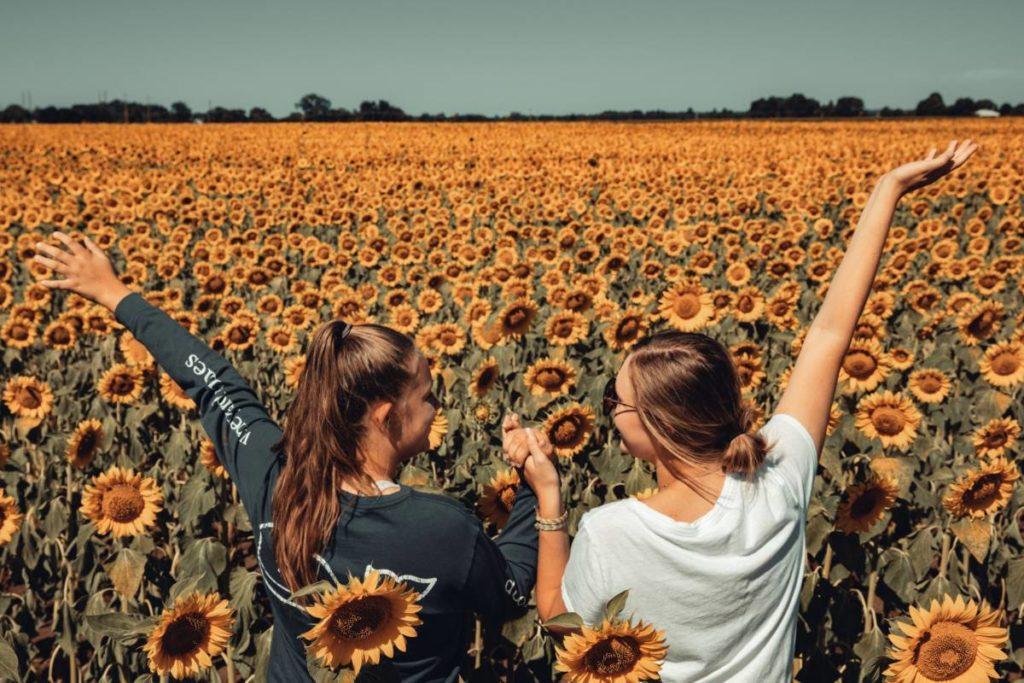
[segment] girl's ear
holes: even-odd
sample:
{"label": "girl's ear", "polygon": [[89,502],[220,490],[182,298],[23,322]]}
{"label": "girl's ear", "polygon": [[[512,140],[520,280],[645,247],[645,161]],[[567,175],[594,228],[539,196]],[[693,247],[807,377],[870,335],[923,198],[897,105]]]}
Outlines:
{"label": "girl's ear", "polygon": [[394,403],[389,401],[377,402],[373,407],[370,412],[371,419],[379,430],[386,434],[389,434],[388,424],[388,420],[394,407]]}

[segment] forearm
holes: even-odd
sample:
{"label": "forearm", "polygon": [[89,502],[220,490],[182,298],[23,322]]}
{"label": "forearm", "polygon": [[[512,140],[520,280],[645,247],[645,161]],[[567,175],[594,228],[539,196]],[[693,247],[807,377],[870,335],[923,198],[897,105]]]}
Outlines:
{"label": "forearm", "polygon": [[824,300],[819,311],[812,322],[811,327],[845,340],[851,339],[853,332],[870,292],[894,213],[900,197],[899,189],[887,176],[883,176],[875,186],[860,218],[843,258],[830,283]]}
{"label": "forearm", "polygon": [[[566,529],[554,531],[543,530],[539,532],[538,565],[536,593],[538,614],[543,621],[566,611],[561,595],[561,583],[569,557],[570,543]],[[560,491],[555,491],[538,493],[539,507],[539,515],[544,518],[558,518],[564,510]]]}

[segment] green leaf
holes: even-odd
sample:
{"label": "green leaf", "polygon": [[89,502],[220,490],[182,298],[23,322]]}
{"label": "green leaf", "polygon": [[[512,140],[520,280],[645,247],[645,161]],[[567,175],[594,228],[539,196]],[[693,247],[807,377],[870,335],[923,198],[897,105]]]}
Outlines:
{"label": "green leaf", "polygon": [[21,680],[18,657],[13,647],[5,639],[0,639],[0,676],[7,677],[13,680]]}
{"label": "green leaf", "polygon": [[105,569],[113,584],[116,591],[124,597],[131,597],[137,592],[143,576],[146,562],[146,556],[129,548],[122,548],[115,560],[109,565]]}
{"label": "green leaf", "polygon": [[137,615],[115,612],[109,613],[85,615],[86,624],[99,634],[108,636],[121,641],[129,641],[148,631],[157,618],[156,617],[146,618]]}
{"label": "green leaf", "polygon": [[581,628],[584,624],[582,617],[578,614],[573,612],[566,612],[555,616],[541,624],[544,628],[557,627],[561,627],[575,629]]}
{"label": "green leaf", "polygon": [[986,519],[965,518],[949,526],[951,531],[955,534],[958,540],[965,545],[973,557],[979,562],[984,562],[988,549],[991,533],[991,523]]}
{"label": "green leaf", "polygon": [[629,589],[626,589],[609,600],[604,611],[604,617],[607,619],[612,620],[616,618],[624,607],[628,596]]}
{"label": "green leaf", "polygon": [[1007,608],[1009,610],[1019,609],[1024,601],[1024,557],[1020,557],[1009,560],[1007,564],[1006,574]]}
{"label": "green leaf", "polygon": [[324,579],[302,587],[289,595],[293,599],[316,593],[324,593],[335,589],[337,587],[331,582]]}

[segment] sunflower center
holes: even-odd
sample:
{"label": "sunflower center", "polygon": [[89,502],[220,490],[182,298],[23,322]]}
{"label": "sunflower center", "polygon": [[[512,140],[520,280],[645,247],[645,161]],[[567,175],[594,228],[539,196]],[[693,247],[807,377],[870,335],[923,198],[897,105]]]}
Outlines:
{"label": "sunflower center", "polygon": [[935,375],[926,375],[921,377],[919,386],[925,393],[932,394],[937,393],[942,387],[941,379]]}
{"label": "sunflower center", "polygon": [[112,378],[110,385],[110,390],[113,395],[129,395],[132,391],[135,385],[131,378],[124,374],[119,374]]}
{"label": "sunflower center", "polygon": [[103,497],[102,507],[105,515],[116,522],[125,523],[133,521],[138,518],[145,506],[144,498],[136,487],[128,484],[116,484],[107,491]]}
{"label": "sunflower center", "polygon": [[359,640],[369,637],[379,630],[391,618],[391,603],[386,597],[378,595],[371,595],[348,603],[339,608],[335,613],[332,623],[333,630],[340,638],[348,640]]}
{"label": "sunflower center", "polygon": [[984,440],[985,446],[990,449],[998,448],[1006,445],[1008,438],[1008,434],[1004,431],[997,429],[985,435]]}
{"label": "sunflower center", "polygon": [[953,622],[941,622],[932,626],[920,645],[917,654],[917,666],[919,671],[931,680],[940,681],[952,680],[970,669],[976,659],[977,649],[977,641],[973,631],[962,624]]}
{"label": "sunflower center", "polygon": [[1014,374],[1020,365],[1020,361],[1016,354],[1008,351],[997,354],[992,360],[991,365],[992,369],[997,375],[1006,376]]}
{"label": "sunflower center", "polygon": [[979,338],[986,338],[990,336],[994,330],[995,325],[998,321],[993,311],[986,310],[972,320],[967,327],[972,336]]}
{"label": "sunflower center", "polygon": [[872,515],[880,503],[882,496],[882,492],[876,488],[869,488],[863,492],[853,503],[850,508],[851,515],[857,518],[863,518]]}
{"label": "sunflower center", "polygon": [[161,641],[162,646],[167,655],[174,657],[179,657],[195,651],[205,643],[210,631],[210,622],[201,613],[191,612],[180,616],[168,625]]}
{"label": "sunflower center", "polygon": [[844,368],[848,374],[858,379],[864,379],[871,376],[871,375],[877,367],[877,362],[873,356],[865,351],[856,350],[847,354],[844,364]]}
{"label": "sunflower center", "polygon": [[999,498],[1002,481],[1002,475],[998,473],[990,473],[979,477],[972,487],[964,493],[964,503],[973,509],[986,510]]}
{"label": "sunflower center", "polygon": [[586,666],[588,670],[602,676],[609,676],[622,675],[631,671],[640,658],[640,648],[636,640],[632,637],[612,636],[597,643],[589,649],[585,657]]}
{"label": "sunflower center", "polygon": [[557,321],[552,327],[552,336],[559,338],[568,338],[573,334],[574,328],[572,320],[567,319],[563,319]]}
{"label": "sunflower center", "polygon": [[620,341],[626,341],[634,339],[637,335],[639,331],[639,321],[635,318],[627,318],[621,322],[616,331],[616,338]]}
{"label": "sunflower center", "polygon": [[903,414],[899,409],[888,406],[881,406],[872,412],[871,418],[874,425],[878,432],[887,436],[892,436],[901,432],[905,423],[905,418]]}
{"label": "sunflower center", "polygon": [[35,387],[29,386],[22,386],[16,393],[16,400],[18,404],[28,409],[37,409],[42,403],[41,393]]}
{"label": "sunflower center", "polygon": [[567,416],[556,422],[551,431],[551,437],[554,444],[562,447],[575,445],[582,433],[582,429],[579,420],[576,416]]}
{"label": "sunflower center", "polygon": [[685,293],[677,297],[673,305],[674,312],[681,318],[687,319],[692,318],[697,315],[701,308],[701,304],[699,298],[693,294],[689,293]]}
{"label": "sunflower center", "polygon": [[566,376],[565,372],[557,368],[546,368],[537,372],[536,379],[537,383],[544,388],[550,391],[559,389],[566,380]]}

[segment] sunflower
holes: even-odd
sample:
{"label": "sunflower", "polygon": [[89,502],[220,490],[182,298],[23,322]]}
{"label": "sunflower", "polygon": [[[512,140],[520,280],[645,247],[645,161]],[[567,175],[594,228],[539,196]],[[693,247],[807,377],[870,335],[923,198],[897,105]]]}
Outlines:
{"label": "sunflower", "polygon": [[869,438],[879,438],[884,448],[893,447],[899,450],[907,450],[916,438],[921,419],[921,415],[910,399],[902,395],[886,390],[884,392],[872,394],[864,397],[860,400],[856,417],[856,427]]}
{"label": "sunflower", "polygon": [[486,520],[495,525],[499,529],[503,528],[509,516],[520,482],[520,478],[516,469],[510,468],[498,472],[484,487],[477,505]]}
{"label": "sunflower", "polygon": [[997,387],[1012,387],[1024,382],[1024,343],[1012,340],[1007,340],[995,344],[987,349],[979,362],[981,372],[987,381]]}
{"label": "sunflower", "polygon": [[605,681],[619,683],[635,683],[646,680],[658,680],[663,661],[668,650],[663,632],[641,621],[635,626],[629,621],[610,620],[604,619],[599,627],[582,626],[580,632],[567,634],[563,642],[564,648],[555,645],[556,662],[555,670],[565,673],[564,680],[568,683],[597,683]]}
{"label": "sunflower", "polygon": [[418,603],[420,594],[389,577],[383,577],[376,571],[372,571],[363,580],[350,576],[347,584],[327,593],[315,594],[316,603],[309,607],[308,613],[320,621],[301,636],[311,641],[308,647],[316,657],[330,667],[352,665],[355,673],[366,663],[378,664],[382,655],[391,658],[396,650],[405,652],[407,638],[416,637],[416,627],[423,621],[417,614],[423,607]]}
{"label": "sunflower", "polygon": [[0,546],[7,544],[12,540],[14,534],[18,531],[24,516],[20,511],[14,498],[6,495],[3,489],[0,487]]}
{"label": "sunflower", "polygon": [[171,378],[169,374],[161,370],[159,381],[159,385],[161,397],[169,404],[180,410],[187,412],[196,407],[195,401],[182,389],[180,385]]}
{"label": "sunflower", "polygon": [[911,350],[904,347],[895,347],[889,350],[888,355],[893,368],[897,370],[906,370],[913,366],[915,358]]}
{"label": "sunflower", "polygon": [[953,599],[947,594],[940,603],[933,598],[927,610],[910,605],[909,612],[913,623],[895,622],[904,635],[890,633],[888,637],[893,645],[886,654],[894,661],[884,672],[887,678],[898,683],[929,683],[935,681],[969,681],[983,683],[990,678],[998,678],[993,662],[1007,658],[1002,648],[1007,639],[1007,629],[997,626],[1002,616],[1001,611],[991,609],[983,602],[980,606],[972,600],[964,601],[960,595]]}
{"label": "sunflower", "polygon": [[37,325],[31,320],[18,317],[12,314],[0,329],[0,338],[6,347],[13,349],[24,349],[32,346],[38,336]]}
{"label": "sunflower", "polygon": [[139,342],[130,332],[126,331],[121,334],[119,341],[119,347],[128,365],[137,366],[141,368],[151,368],[155,363],[155,359],[145,346]]}
{"label": "sunflower", "polygon": [[429,436],[429,448],[433,450],[437,449],[441,445],[448,430],[448,420],[445,414],[441,411],[437,411],[431,424]]}
{"label": "sunflower", "polygon": [[1021,431],[1021,424],[1015,418],[995,418],[976,430],[973,436],[973,444],[979,456],[1002,456],[1007,449],[1013,448]]}
{"label": "sunflower", "polygon": [[499,378],[498,361],[494,358],[487,358],[478,365],[470,381],[470,391],[474,396],[479,397],[486,395],[497,382]]}
{"label": "sunflower", "polygon": [[403,303],[390,307],[388,314],[388,325],[399,332],[410,334],[414,332],[420,321],[420,316],[418,311],[413,306]]}
{"label": "sunflower", "polygon": [[577,374],[575,369],[569,364],[564,361],[553,358],[545,358],[533,363],[527,370],[524,376],[524,383],[533,395],[559,396],[567,393],[575,385]]}
{"label": "sunflower", "polygon": [[434,333],[432,346],[439,353],[445,355],[456,355],[462,351],[466,346],[467,338],[466,332],[458,325],[451,323],[438,323],[434,328]]}
{"label": "sunflower", "polygon": [[144,388],[142,371],[137,367],[121,363],[117,363],[107,370],[100,379],[98,389],[102,398],[112,403],[133,404],[138,400],[142,393]]}
{"label": "sunflower", "polygon": [[16,375],[7,381],[3,394],[3,399],[10,412],[17,416],[21,424],[32,427],[38,425],[51,411],[53,407],[53,394],[48,384],[33,377],[22,375]]}
{"label": "sunflower", "polygon": [[1017,466],[1003,457],[995,457],[982,463],[978,470],[969,470],[963,478],[949,486],[949,490],[943,501],[944,506],[956,517],[968,517],[980,518],[994,513],[1007,505],[1013,494],[1015,482],[1020,476]]}
{"label": "sunflower", "polygon": [[908,379],[908,387],[912,394],[920,401],[924,403],[940,403],[946,399],[949,394],[953,382],[943,371],[933,368],[922,368],[912,372]]}
{"label": "sunflower", "polygon": [[590,322],[580,313],[568,310],[556,312],[550,316],[545,326],[545,335],[549,344],[557,346],[568,346],[585,340],[589,333]]}
{"label": "sunflower", "polygon": [[608,346],[617,352],[630,347],[647,334],[649,327],[645,314],[640,308],[630,307],[618,313],[613,316],[603,334]]}
{"label": "sunflower", "polygon": [[530,299],[519,299],[509,303],[499,314],[498,323],[501,337],[510,337],[518,339],[524,334],[529,331],[538,312],[538,305]]}
{"label": "sunflower", "polygon": [[288,387],[295,388],[297,387],[301,378],[303,370],[306,364],[306,356],[302,355],[288,357],[284,362],[285,372],[285,382]]}
{"label": "sunflower", "polygon": [[111,533],[116,536],[139,535],[148,527],[154,524],[156,515],[162,507],[163,497],[154,480],[124,468],[113,466],[106,472],[94,477],[91,483],[86,485],[82,498],[82,513],[94,522],[100,534]]}
{"label": "sunflower", "polygon": [[212,440],[208,438],[203,438],[200,449],[200,461],[210,473],[216,477],[224,479],[229,478],[229,474],[221,462],[216,452],[216,448]]}
{"label": "sunflower", "polygon": [[859,339],[851,342],[846,352],[839,371],[839,381],[844,384],[843,391],[848,394],[874,391],[885,379],[891,371],[891,363],[880,342],[876,339]]}
{"label": "sunflower", "polygon": [[668,321],[672,326],[681,331],[690,332],[699,330],[707,326],[712,320],[714,316],[714,306],[711,294],[706,291],[701,285],[695,282],[684,281],[675,284],[664,292],[661,297],[658,311],[662,318]]}
{"label": "sunflower", "polygon": [[590,435],[594,428],[595,414],[590,406],[577,403],[573,403],[551,414],[545,421],[542,427],[547,435],[557,456],[564,457],[571,457],[582,450],[589,439]]}
{"label": "sunflower", "polygon": [[843,502],[839,505],[836,515],[836,528],[845,533],[866,532],[880,519],[882,515],[894,502],[899,490],[898,483],[893,479],[884,475],[876,475],[867,481],[854,484],[846,490]]}
{"label": "sunflower", "polygon": [[99,420],[92,418],[81,421],[76,427],[68,442],[66,453],[67,460],[80,469],[87,467],[94,457],[99,448],[104,436],[102,424]]}
{"label": "sunflower", "polygon": [[205,594],[195,591],[190,594],[178,597],[171,608],[163,610],[158,623],[148,637],[144,649],[148,655],[150,670],[159,675],[169,674],[176,679],[197,675],[200,670],[213,666],[213,658],[224,650],[230,638],[234,622],[233,610],[226,599],[222,599],[218,593]]}
{"label": "sunflower", "polygon": [[1005,317],[1005,308],[1002,303],[992,300],[982,300],[963,311],[956,319],[960,337],[965,346],[974,346],[995,336],[1001,327],[1001,322]]}

